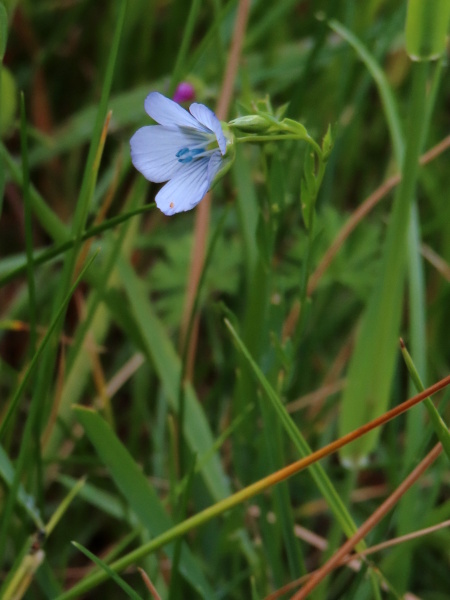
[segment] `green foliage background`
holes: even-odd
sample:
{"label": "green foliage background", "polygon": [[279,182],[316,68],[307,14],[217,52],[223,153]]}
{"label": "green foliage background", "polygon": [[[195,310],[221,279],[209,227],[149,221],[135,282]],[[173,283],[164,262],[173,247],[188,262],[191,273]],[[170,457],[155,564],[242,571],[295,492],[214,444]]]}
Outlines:
{"label": "green foliage background", "polygon": [[[24,599],[151,597],[134,565],[146,570],[162,598],[261,598],[319,566],[407,475],[437,440],[422,405],[384,426],[366,464],[348,471],[335,455],[322,461],[320,470],[300,474],[198,526],[156,552],[139,554],[118,582],[106,571],[101,585],[90,579],[91,560],[70,543],[73,539],[106,562],[139,550],[175,525],[297,459],[305,442],[314,450],[337,438],[348,363],[363,312],[380,280],[384,240],[391,214],[392,192],[365,217],[347,239],[308,298],[297,321],[289,320],[305,293],[305,255],[310,255],[309,276],[353,212],[399,167],[389,128],[389,117],[371,73],[355,49],[328,25],[333,18],[353,33],[378,63],[393,94],[403,141],[407,138],[413,66],[404,49],[405,3],[398,1],[342,2],[252,1],[229,117],[233,118],[254,101],[268,97],[274,108],[287,104],[286,115],[303,123],[314,138],[321,141],[331,123],[336,138],[316,205],[314,237],[310,239],[302,221],[300,187],[307,146],[289,141],[239,148],[231,173],[214,188],[208,242],[208,263],[198,295],[199,335],[190,384],[179,384],[186,367],[180,336],[195,233],[195,211],[167,218],[150,207],[158,187],[145,181],[130,165],[129,137],[148,120],[142,103],[152,89],[170,96],[179,80],[193,83],[197,101],[214,108],[219,95],[235,25],[237,1],[135,0],[128,2],[49,1],[1,3],[0,172],[0,433],[0,512],[0,597],[9,598],[16,579],[27,581],[23,569],[42,559]],[[414,211],[418,237],[408,243],[408,268],[400,332],[426,386],[449,374],[450,173],[448,150],[420,170]],[[358,574],[344,566],[315,590],[313,598],[401,598],[407,591],[431,600],[448,598],[450,533],[448,528],[372,555]],[[440,457],[364,542],[370,546],[450,519],[448,458]],[[450,131],[450,80],[445,62],[431,65],[428,83],[434,94],[425,150],[440,142]],[[415,393],[399,353],[389,399],[392,407]],[[109,196],[106,226],[79,259],[83,234],[89,230]],[[329,548],[317,550],[298,533],[298,524],[323,537]],[[112,113],[100,167],[94,162],[105,115]],[[256,363],[254,368],[224,322],[225,316]],[[435,404],[448,422],[448,391]],[[67,242],[52,258],[39,263],[40,254]],[[47,525],[46,542],[31,537]],[[117,225],[113,217],[137,212]],[[24,107],[21,124],[19,90],[23,91]],[[363,424],[350,419],[348,430]],[[293,420],[283,420],[283,405]],[[86,585],[70,595],[73,584]],[[96,410],[73,409],[74,403]]]}

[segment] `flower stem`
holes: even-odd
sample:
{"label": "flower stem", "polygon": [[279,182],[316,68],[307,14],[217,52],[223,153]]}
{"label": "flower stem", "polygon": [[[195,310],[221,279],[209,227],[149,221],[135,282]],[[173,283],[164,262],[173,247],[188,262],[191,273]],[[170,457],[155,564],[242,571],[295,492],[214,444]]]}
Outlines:
{"label": "flower stem", "polygon": [[278,134],[274,135],[252,135],[241,137],[236,137],[236,143],[263,143],[275,141],[292,140],[305,141],[311,145],[318,156],[320,157],[322,156],[322,152],[319,146],[311,137],[307,137],[296,134]]}

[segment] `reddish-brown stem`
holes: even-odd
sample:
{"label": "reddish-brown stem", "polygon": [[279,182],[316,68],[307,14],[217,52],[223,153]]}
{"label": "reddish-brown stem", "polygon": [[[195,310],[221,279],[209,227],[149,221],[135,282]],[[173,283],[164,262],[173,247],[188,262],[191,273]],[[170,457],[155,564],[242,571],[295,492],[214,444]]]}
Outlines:
{"label": "reddish-brown stem", "polygon": [[301,600],[307,597],[316,587],[333,569],[338,566],[349,553],[398,502],[399,500],[437,458],[443,449],[439,442],[400,485],[363,524],[353,536],[347,540],[335,554],[319,569],[313,574],[305,585],[293,596],[291,600]]}

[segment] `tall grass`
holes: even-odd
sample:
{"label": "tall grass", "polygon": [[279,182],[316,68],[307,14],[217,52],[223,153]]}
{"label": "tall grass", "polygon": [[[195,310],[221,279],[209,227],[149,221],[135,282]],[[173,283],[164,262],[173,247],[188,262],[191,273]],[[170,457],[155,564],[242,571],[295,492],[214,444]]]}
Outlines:
{"label": "tall grass", "polygon": [[[414,63],[405,50],[406,11],[403,2],[333,3],[220,1],[198,2],[132,0],[102,4],[80,2],[0,3],[0,579],[1,599],[137,598],[191,599],[358,598],[448,598],[450,532],[448,403],[450,239],[448,103],[450,86],[440,44],[432,40],[433,59]],[[262,106],[303,124],[315,141],[332,132],[334,146],[326,164],[319,166],[306,143],[286,138],[238,146],[232,170],[194,211],[166,218],[153,206],[157,186],[146,181],[130,164],[129,139],[139,126],[149,123],[142,103],[152,89],[171,97],[180,80],[192,83],[197,98],[226,121]],[[409,49],[417,34],[418,54],[432,43],[416,30],[408,33]],[[308,205],[308,182],[321,188]],[[321,173],[301,182],[305,167]]]}

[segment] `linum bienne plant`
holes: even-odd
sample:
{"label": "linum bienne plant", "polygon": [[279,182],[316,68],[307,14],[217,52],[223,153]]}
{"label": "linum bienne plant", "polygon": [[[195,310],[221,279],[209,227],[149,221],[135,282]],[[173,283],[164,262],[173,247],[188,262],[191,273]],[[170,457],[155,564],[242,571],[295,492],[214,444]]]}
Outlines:
{"label": "linum bienne plant", "polygon": [[[332,146],[332,140],[330,128],[325,136],[321,148],[302,124],[287,118],[282,119],[282,113],[274,114],[268,100],[261,103],[264,111],[255,106],[255,113],[239,117],[228,123],[221,122],[211,110],[203,104],[192,103],[188,111],[172,100],[157,92],[151,92],[147,97],[144,105],[147,113],[158,124],[141,127],[130,139],[132,163],[150,181],[157,183],[167,182],[155,196],[156,206],[167,216],[194,208],[211,188],[230,168],[235,158],[235,143],[254,142],[266,142],[280,140],[303,140],[310,144],[316,156],[316,161],[310,156],[305,162],[305,170],[302,185],[302,210],[306,227],[310,228],[312,211]],[[249,134],[239,138],[234,132]]]}

